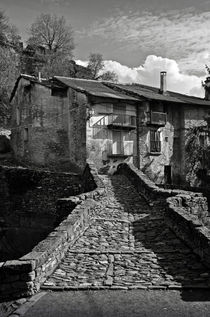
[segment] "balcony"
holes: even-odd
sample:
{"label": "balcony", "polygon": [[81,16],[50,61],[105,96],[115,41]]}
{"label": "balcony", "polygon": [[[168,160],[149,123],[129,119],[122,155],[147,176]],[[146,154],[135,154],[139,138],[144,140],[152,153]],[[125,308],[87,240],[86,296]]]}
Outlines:
{"label": "balcony", "polygon": [[128,115],[112,114],[107,116],[108,118],[107,127],[110,129],[122,129],[131,130],[136,128],[136,117],[134,116]]}
{"label": "balcony", "polygon": [[148,123],[153,125],[164,126],[165,126],[167,118],[167,117],[166,113],[160,112],[155,112],[151,111],[150,113],[150,117],[148,121],[149,121]]}

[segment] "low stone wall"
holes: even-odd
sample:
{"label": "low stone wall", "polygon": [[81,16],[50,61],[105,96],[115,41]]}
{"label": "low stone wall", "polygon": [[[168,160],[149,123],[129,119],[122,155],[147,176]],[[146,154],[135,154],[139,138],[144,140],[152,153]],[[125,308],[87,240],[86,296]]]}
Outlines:
{"label": "low stone wall", "polygon": [[[39,290],[41,285],[54,270],[63,258],[68,248],[73,245],[78,238],[88,227],[91,221],[96,203],[92,198],[96,199],[105,193],[105,188],[102,182],[96,173],[96,170],[89,164],[86,169],[86,177],[91,178],[95,189],[89,192],[79,196],[66,198],[59,206],[60,212],[62,216],[68,212],[68,216],[42,241],[38,245],[33,248],[31,252],[16,260],[0,263],[0,298],[5,298],[29,296],[32,295]],[[73,206],[72,202],[76,203]]]}
{"label": "low stone wall", "polygon": [[182,206],[180,206],[179,201],[180,197],[172,197],[167,199],[167,207],[165,211],[165,217],[167,225],[171,228],[174,233],[188,245],[193,251],[195,253],[200,256],[203,262],[210,268],[210,231],[198,218],[196,214],[188,213],[186,209]]}
{"label": "low stone wall", "polygon": [[82,176],[83,184],[83,193],[79,195],[71,197],[63,198],[57,200],[57,206],[56,210],[57,218],[57,222],[59,222],[66,217],[69,213],[69,211],[74,209],[77,205],[82,203],[83,202],[88,199],[93,199],[96,201],[103,195],[106,193],[105,187],[103,182],[99,176],[96,168],[94,164],[90,161],[89,160]]}
{"label": "low stone wall", "polygon": [[55,214],[56,208],[56,199],[79,194],[83,192],[82,178],[80,175],[72,173],[61,173],[42,170],[37,170],[19,167],[14,167],[0,166],[0,180],[2,188],[0,192],[0,204],[1,210],[0,215],[7,212],[10,214],[20,212],[42,214]]}
{"label": "low stone wall", "polygon": [[186,243],[193,251],[195,253],[200,256],[204,263],[210,268],[210,231],[207,227],[209,224],[208,209],[207,198],[203,197],[202,193],[198,193],[181,190],[173,190],[160,188],[151,181],[148,178],[145,174],[130,164],[120,164],[116,173],[125,175],[132,183],[140,194],[143,194],[145,198],[150,203],[164,208],[166,224],[174,231],[176,235]]}
{"label": "low stone wall", "polygon": [[146,176],[143,172],[139,170],[131,164],[124,163],[118,166],[117,173],[125,175],[132,183],[135,187],[138,192],[145,197],[150,204],[154,205],[167,206],[167,198],[174,196],[176,196],[176,200],[178,205],[183,207],[188,214],[196,215],[198,219],[202,221],[205,224],[208,219],[208,210],[207,201],[206,197],[203,197],[202,193],[197,193],[183,190],[173,189],[164,189],[159,187]]}
{"label": "low stone wall", "polygon": [[166,189],[179,189],[190,192],[202,193],[205,198],[206,196],[208,203],[208,210],[210,210],[210,188],[208,186],[204,187],[195,187],[183,185],[180,185],[178,188],[178,185],[170,185],[164,184],[166,185],[158,185],[158,187]]}

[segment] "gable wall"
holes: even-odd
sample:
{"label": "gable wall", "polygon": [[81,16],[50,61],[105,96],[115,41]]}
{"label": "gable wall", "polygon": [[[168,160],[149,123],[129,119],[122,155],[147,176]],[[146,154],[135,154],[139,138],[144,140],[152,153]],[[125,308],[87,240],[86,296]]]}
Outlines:
{"label": "gable wall", "polygon": [[[17,157],[40,165],[59,164],[59,161],[64,161],[69,159],[68,134],[67,114],[68,110],[67,104],[67,98],[51,96],[51,89],[48,88],[39,84],[32,84],[31,87],[25,87],[31,84],[28,80],[21,79],[12,103],[13,104],[12,127],[12,143],[16,158]],[[20,123],[17,122],[17,111],[19,111]],[[28,138],[27,133],[26,129],[28,129]]]}

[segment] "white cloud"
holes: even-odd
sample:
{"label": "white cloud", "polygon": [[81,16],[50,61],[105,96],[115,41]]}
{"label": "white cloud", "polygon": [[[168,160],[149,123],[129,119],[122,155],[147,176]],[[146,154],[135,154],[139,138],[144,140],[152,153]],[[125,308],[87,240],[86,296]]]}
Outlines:
{"label": "white cloud", "polygon": [[87,67],[88,63],[88,61],[76,60],[76,63],[82,66]]}
{"label": "white cloud", "polygon": [[[118,75],[119,83],[138,83],[156,87],[159,87],[160,77],[160,71],[167,71],[167,89],[169,90],[200,97],[204,97],[204,91],[201,85],[201,81],[205,79],[205,77],[195,76],[197,75],[192,75],[181,72],[178,64],[175,60],[153,55],[148,55],[144,63],[144,64],[137,67],[131,68],[116,61],[106,60],[105,65],[104,71],[114,71]],[[87,62],[78,60],[77,63],[86,66]]]}
{"label": "white cloud", "polygon": [[153,14],[149,12],[139,12],[126,14],[123,12],[118,13],[118,15],[94,22],[90,28],[80,33],[80,36],[99,38],[105,39],[108,42],[113,42],[120,46],[121,50],[131,51],[138,51],[143,57],[150,53],[169,57],[178,61],[181,69],[190,73],[195,72],[195,73],[204,71],[204,65],[210,62],[209,46],[210,30],[210,11],[206,12],[195,12],[192,8],[187,10],[174,10],[159,14]]}

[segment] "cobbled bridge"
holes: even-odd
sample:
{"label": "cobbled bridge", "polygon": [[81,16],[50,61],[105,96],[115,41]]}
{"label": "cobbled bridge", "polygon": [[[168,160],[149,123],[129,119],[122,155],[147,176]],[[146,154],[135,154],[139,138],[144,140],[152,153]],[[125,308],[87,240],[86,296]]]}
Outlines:
{"label": "cobbled bridge", "polygon": [[199,257],[181,240],[172,232],[166,224],[163,210],[155,205],[149,204],[142,195],[138,193],[130,181],[123,175],[101,176],[106,187],[106,195],[99,198],[94,208],[94,216],[88,229],[79,237],[74,245],[70,247],[56,270],[46,280],[42,287],[46,289],[107,289],[170,289],[193,288],[210,288],[210,271],[201,261]]}

